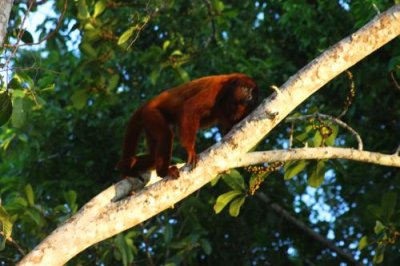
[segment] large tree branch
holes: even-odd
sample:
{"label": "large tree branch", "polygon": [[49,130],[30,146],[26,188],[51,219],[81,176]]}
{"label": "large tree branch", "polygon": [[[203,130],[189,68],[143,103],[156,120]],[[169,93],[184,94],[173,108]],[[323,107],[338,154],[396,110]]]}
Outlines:
{"label": "large tree branch", "polygon": [[[105,197],[107,201],[102,209],[95,206],[93,201],[86,204],[80,212],[58,228],[24,258],[19,265],[62,265],[78,253],[91,245],[138,224],[161,212],[205,185],[219,173],[225,170],[254,146],[270,131],[296,107],[330,80],[400,34],[400,5],[396,5],[386,12],[381,14],[372,21],[352,35],[344,39],[314,60],[286,82],[281,88],[280,93],[269,97],[248,117],[240,123],[219,143],[201,154],[201,159],[196,168],[191,171],[183,168],[180,178],[175,180],[164,179],[126,198],[116,202],[110,201],[116,188],[112,187],[108,189]],[[272,119],[266,114],[278,114]],[[89,211],[90,215],[86,216],[85,210]],[[97,201],[104,196],[98,195]]]}

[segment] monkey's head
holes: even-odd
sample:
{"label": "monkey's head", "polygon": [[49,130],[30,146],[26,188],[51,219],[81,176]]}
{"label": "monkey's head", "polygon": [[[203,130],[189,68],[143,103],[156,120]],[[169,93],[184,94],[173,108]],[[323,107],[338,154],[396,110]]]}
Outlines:
{"label": "monkey's head", "polygon": [[227,102],[229,112],[229,116],[232,121],[237,122],[242,119],[255,109],[258,103],[258,87],[254,80],[244,75],[238,75],[229,82],[230,98],[229,96]]}

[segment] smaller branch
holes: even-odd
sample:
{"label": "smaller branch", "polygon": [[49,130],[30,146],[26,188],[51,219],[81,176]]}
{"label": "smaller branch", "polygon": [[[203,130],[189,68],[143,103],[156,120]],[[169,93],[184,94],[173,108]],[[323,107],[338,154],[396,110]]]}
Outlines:
{"label": "smaller branch", "polygon": [[280,96],[282,94],[280,90],[276,85],[273,85],[269,87],[271,88],[271,89],[275,91],[277,96]]}
{"label": "smaller branch", "polygon": [[242,156],[231,168],[240,167],[268,162],[301,160],[320,159],[345,159],[380,165],[396,167],[400,167],[400,156],[397,154],[385,154],[373,152],[357,150],[350,148],[324,147],[317,148],[298,148],[287,150],[279,150],[259,152],[252,152]]}
{"label": "smaller branch", "polygon": [[321,235],[317,233],[310,228],[287,211],[277,204],[272,202],[270,198],[263,192],[256,192],[256,196],[262,201],[270,208],[283,217],[287,221],[299,229],[304,232],[313,239],[317,241],[327,248],[338,254],[338,256],[342,257],[346,262],[351,263],[351,265],[360,265],[351,255],[347,253],[343,250],[337,247],[330,241]]}
{"label": "smaller branch", "polygon": [[394,154],[395,155],[400,156],[400,145],[399,145]]}
{"label": "smaller branch", "polygon": [[[18,49],[19,43],[25,31],[25,29],[23,29],[25,23],[29,13],[35,1],[30,1],[29,5],[28,6],[28,10],[27,10],[21,23],[19,31],[17,35],[17,41],[15,46],[13,50],[9,56],[8,57],[4,65],[7,67],[9,64],[9,63],[16,53]],[[6,46],[5,44],[4,46]]]}
{"label": "smaller branch", "polygon": [[393,82],[395,86],[399,91],[400,89],[400,85],[397,80],[395,76],[394,75],[394,71],[391,71],[390,74]]}
{"label": "smaller branch", "polygon": [[[42,39],[35,43],[30,43],[18,44],[18,41],[16,45],[8,44],[3,45],[6,47],[13,47],[16,49],[23,46],[30,46],[39,45],[44,42],[51,38],[53,36],[58,32],[65,14],[68,4],[68,0],[64,0],[64,5],[63,10],[57,22],[56,28],[52,31],[46,36]],[[38,4],[37,0],[35,4]],[[31,1],[34,2],[36,1]]]}
{"label": "smaller branch", "polygon": [[344,71],[347,75],[350,82],[350,88],[347,96],[344,102],[344,106],[342,112],[336,117],[339,119],[341,119],[347,112],[351,104],[353,103],[355,95],[355,83],[353,78],[353,74],[348,70]]}
{"label": "smaller branch", "polygon": [[[24,250],[22,248],[14,239],[10,237],[6,237],[6,241],[12,244],[18,251],[22,256],[25,256],[26,254]],[[2,237],[5,237],[4,232],[0,232],[0,235],[2,235]]]}
{"label": "smaller branch", "polygon": [[358,143],[358,150],[362,151],[363,149],[363,143],[361,137],[355,130],[345,123],[339,119],[329,115],[317,113],[314,114],[301,116],[302,117],[296,117],[288,118],[287,117],[286,122],[291,122],[297,120],[305,120],[311,118],[320,118],[329,120],[335,123],[343,128],[347,130],[354,135]]}

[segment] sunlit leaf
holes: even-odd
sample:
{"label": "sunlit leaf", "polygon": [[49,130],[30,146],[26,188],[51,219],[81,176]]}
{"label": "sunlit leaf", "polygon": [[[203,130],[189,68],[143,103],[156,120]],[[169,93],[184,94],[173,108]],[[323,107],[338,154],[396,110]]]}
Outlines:
{"label": "sunlit leaf", "polygon": [[230,206],[229,207],[229,214],[234,217],[237,217],[239,215],[241,206],[242,206],[245,201],[246,197],[245,195],[240,196],[242,197],[237,198],[231,202]]}
{"label": "sunlit leaf", "polygon": [[358,246],[358,250],[362,250],[363,249],[367,246],[368,246],[368,240],[367,236],[363,236],[360,240]]}
{"label": "sunlit leaf", "polygon": [[326,138],[325,143],[326,146],[333,146],[335,145],[335,141],[339,131],[339,127],[336,125],[330,125],[330,127],[332,130],[332,131],[328,138]]}
{"label": "sunlit leaf", "polygon": [[323,138],[322,137],[321,133],[318,131],[316,131],[313,138],[312,142],[312,146],[315,147],[320,147],[322,143]]}
{"label": "sunlit leaf", "polygon": [[136,29],[136,27],[132,27],[130,28],[123,33],[122,34],[119,38],[118,41],[118,45],[121,45],[128,41],[129,39],[132,35]]}
{"label": "sunlit leaf", "polygon": [[242,192],[233,190],[220,195],[217,199],[215,204],[214,205],[214,210],[217,214],[221,212],[229,202],[233,201],[232,200],[240,195],[242,195]]}
{"label": "sunlit leaf", "polygon": [[25,194],[27,201],[29,205],[30,206],[34,206],[35,201],[34,199],[34,195],[32,187],[30,184],[27,184],[24,189]]}
{"label": "sunlit leaf", "polygon": [[316,188],[320,186],[323,183],[325,174],[324,167],[325,169],[325,160],[319,160],[315,168],[313,168],[311,174],[308,179],[308,184],[312,187]]}
{"label": "sunlit leaf", "polygon": [[284,167],[284,180],[288,180],[295,176],[305,169],[306,165],[307,167],[307,162],[304,160],[301,160],[297,161],[291,161],[285,164]]}
{"label": "sunlit leaf", "polygon": [[5,245],[6,239],[10,237],[12,233],[12,229],[13,225],[11,221],[10,217],[5,209],[1,206],[0,207],[0,218],[1,232],[3,235],[2,240],[0,243],[0,251],[4,249]]}
{"label": "sunlit leaf", "polygon": [[98,1],[97,1],[94,8],[94,12],[93,16],[94,18],[101,14],[102,13],[103,13],[106,7],[106,5],[107,1],[105,0],[100,0]]}
{"label": "sunlit leaf", "polygon": [[373,259],[373,263],[378,264],[382,263],[384,259],[384,255],[385,247],[384,245],[379,245],[375,250],[376,254],[375,254]]}
{"label": "sunlit leaf", "polygon": [[386,227],[379,221],[377,220],[375,224],[374,230],[375,234],[379,234],[380,233],[384,230],[385,230]]}
{"label": "sunlit leaf", "polygon": [[244,190],[242,191],[246,190],[245,181],[244,183],[244,178],[240,173],[240,172],[234,169],[229,170],[229,171],[222,175],[222,178],[227,185],[234,190],[239,190],[237,191]]}

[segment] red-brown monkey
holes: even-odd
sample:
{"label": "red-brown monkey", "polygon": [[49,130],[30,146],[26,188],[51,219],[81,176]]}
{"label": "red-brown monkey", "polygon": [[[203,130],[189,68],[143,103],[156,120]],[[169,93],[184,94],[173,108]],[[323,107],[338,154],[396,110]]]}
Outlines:
{"label": "red-brown monkey", "polygon": [[[187,153],[187,163],[195,166],[197,162],[197,155],[195,149],[196,134],[199,128],[209,127],[217,124],[225,135],[234,125],[246,116],[255,108],[258,101],[258,88],[254,80],[244,74],[236,73],[225,75],[209,76],[194,80],[163,92],[149,101],[144,105],[134,112],[128,124],[123,145],[122,156],[117,165],[123,176],[138,176],[141,172],[155,168],[158,176],[162,177],[169,176],[175,178],[179,177],[179,170],[174,166],[170,167],[173,139],[173,126],[177,126],[180,141]],[[135,156],[140,134],[144,130],[148,144],[149,154],[139,156]]]}

